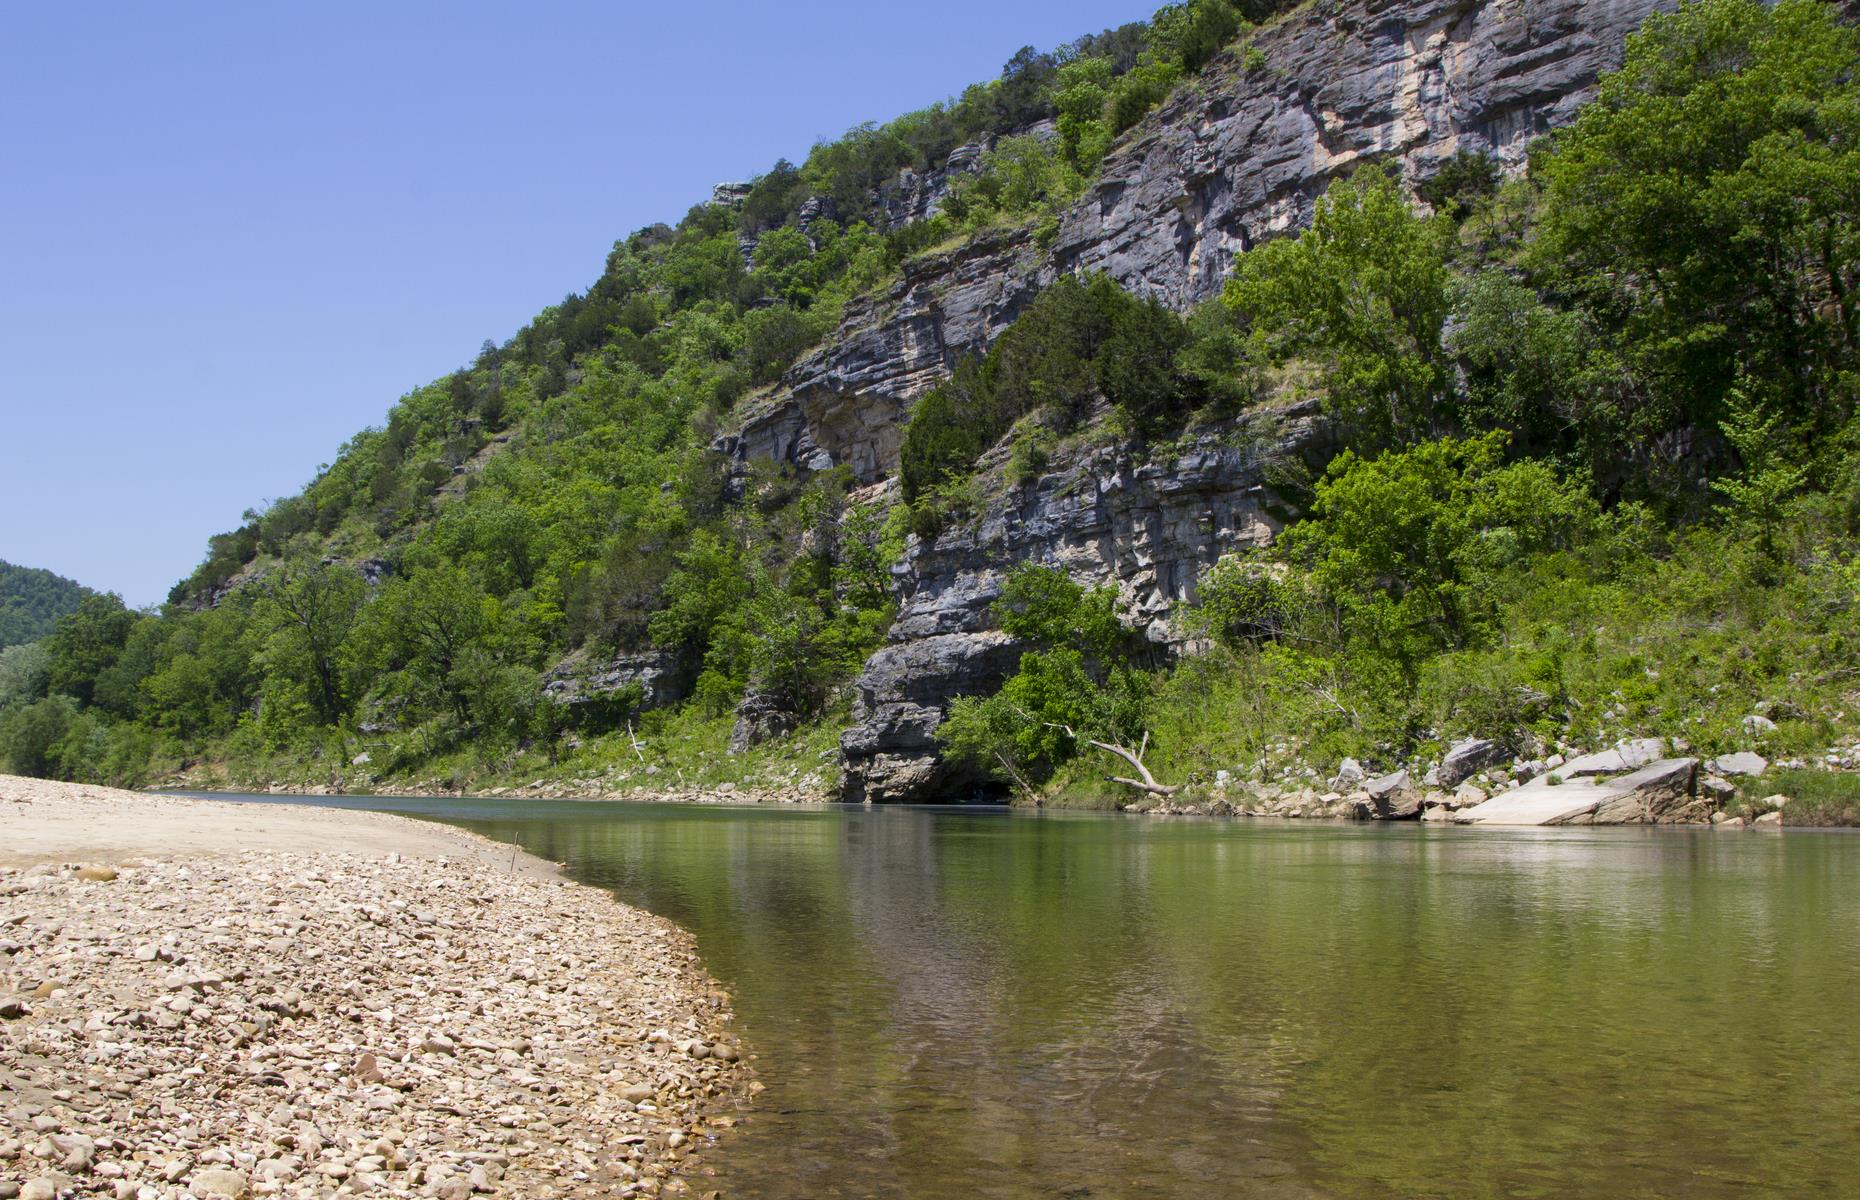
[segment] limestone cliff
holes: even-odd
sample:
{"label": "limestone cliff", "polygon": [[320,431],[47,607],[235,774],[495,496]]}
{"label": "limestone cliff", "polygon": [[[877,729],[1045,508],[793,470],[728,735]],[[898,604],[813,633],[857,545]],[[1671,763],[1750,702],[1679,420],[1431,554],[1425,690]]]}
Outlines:
{"label": "limestone cliff", "polygon": [[[843,464],[871,485],[893,474],[910,407],[964,355],[982,352],[1044,286],[1062,273],[1100,270],[1130,289],[1182,309],[1217,292],[1235,255],[1264,239],[1301,229],[1329,182],[1366,160],[1391,160],[1414,182],[1463,148],[1493,155],[1510,170],[1521,166],[1530,140],[1572,117],[1603,71],[1619,64],[1626,35],[1667,0],[1316,0],[1258,32],[1254,54],[1223,59],[1125,136],[1044,249],[1027,230],[997,232],[909,262],[894,287],[852,305],[832,344],[803,360],[720,447],[740,459],[769,457],[814,469]],[[1016,662],[1019,650],[989,624],[987,609],[1011,564],[1030,559],[1064,567],[1084,583],[1112,583],[1163,653],[1181,639],[1168,618],[1204,566],[1225,552],[1271,539],[1285,515],[1262,466],[1275,456],[1321,461],[1331,450],[1323,421],[1309,408],[1296,408],[1201,435],[1190,448],[1162,461],[1137,461],[1124,446],[1083,447],[1027,488],[999,488],[978,521],[913,549],[901,573],[902,608],[888,645],[871,659],[858,683],[854,727],[843,737],[847,799],[912,800],[952,797],[973,784],[939,763],[933,735],[952,695],[991,689]],[[934,183],[913,183],[912,206],[933,204]]]}
{"label": "limestone cliff", "polygon": [[1307,403],[1255,414],[1203,432],[1166,459],[1144,460],[1118,444],[1088,447],[1026,487],[1007,486],[1001,481],[1003,452],[985,458],[982,473],[994,498],[979,518],[913,548],[903,578],[900,611],[887,644],[870,659],[856,686],[855,725],[842,739],[847,800],[916,800],[959,793],[982,782],[952,770],[936,755],[935,732],[952,695],[991,691],[1018,662],[1020,648],[992,625],[989,610],[1010,567],[1025,560],[1058,567],[1082,581],[1116,584],[1125,617],[1140,626],[1162,660],[1182,645],[1182,633],[1168,619],[1176,603],[1188,598],[1201,571],[1227,553],[1268,543],[1288,516],[1264,482],[1272,465],[1300,457],[1316,463],[1331,450],[1317,406]]}

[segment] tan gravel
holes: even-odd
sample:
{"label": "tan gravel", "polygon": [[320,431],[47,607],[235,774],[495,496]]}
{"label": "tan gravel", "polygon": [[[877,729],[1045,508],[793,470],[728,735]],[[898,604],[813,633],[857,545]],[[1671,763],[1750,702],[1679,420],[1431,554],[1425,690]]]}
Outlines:
{"label": "tan gravel", "polygon": [[[0,775],[0,867],[83,860],[107,860],[127,856],[158,858],[261,850],[397,854],[418,859],[472,859],[510,868],[511,848],[451,827],[379,813],[331,810],[284,804],[234,804]],[[558,878],[557,865],[518,853],[517,869],[536,878]]]}
{"label": "tan gravel", "polygon": [[625,1196],[707,1193],[702,1154],[754,1090],[724,1005],[679,928],[558,877],[547,863],[460,831],[383,815],[158,797],[0,777],[0,1200],[94,1194],[150,1200],[252,1196]]}

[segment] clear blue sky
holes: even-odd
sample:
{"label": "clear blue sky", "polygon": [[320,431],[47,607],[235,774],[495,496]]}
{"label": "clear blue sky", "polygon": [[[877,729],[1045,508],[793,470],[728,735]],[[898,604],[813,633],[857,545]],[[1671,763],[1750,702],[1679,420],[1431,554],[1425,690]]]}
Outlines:
{"label": "clear blue sky", "polygon": [[645,223],[676,220],[717,181],[746,178],[861,120],[883,120],[994,76],[1011,53],[1149,15],[1147,0],[943,0],[930,8],[836,0],[808,5],[382,2],[49,3],[9,6],[0,52],[0,560],[51,569],[140,605],[157,601],[200,560],[208,535],[237,526],[243,509],[298,490],[353,432],[379,421],[399,395],[470,360],[486,337],[502,342],[539,309],[593,282],[613,241]]}

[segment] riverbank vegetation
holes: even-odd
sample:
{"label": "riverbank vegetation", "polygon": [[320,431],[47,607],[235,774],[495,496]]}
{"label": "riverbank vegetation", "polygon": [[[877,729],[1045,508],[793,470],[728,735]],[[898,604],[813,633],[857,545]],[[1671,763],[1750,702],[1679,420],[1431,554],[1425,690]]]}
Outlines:
{"label": "riverbank vegetation", "polygon": [[[614,768],[654,742],[676,776],[691,746],[728,761],[733,712],[751,697],[787,728],[816,729],[846,708],[843,686],[890,623],[890,565],[903,551],[902,520],[857,499],[843,470],[809,474],[760,463],[738,472],[712,447],[795,361],[833,333],[849,300],[890,278],[907,255],[990,226],[1048,218],[1082,189],[1097,161],[1057,132],[1127,128],[1246,28],[1290,4],[1194,0],[1047,52],[1021,49],[996,79],[887,124],[862,126],[666,225],[645,228],[616,244],[599,279],[457,371],[402,398],[382,426],[357,434],[302,492],[248,512],[240,528],[211,538],[205,560],[157,612],[133,612],[113,596],[92,596],[37,645],[10,652],[0,686],[0,756],[17,772],[131,785],[202,761],[224,767],[233,782],[436,777],[478,782],[558,769],[581,748]],[[622,686],[597,698],[577,669],[630,655],[691,686],[685,711],[648,711],[641,690]],[[898,216],[908,178],[949,171],[953,184],[930,220]],[[1097,82],[1095,112],[1074,87],[1082,71]]]}
{"label": "riverbank vegetation", "polygon": [[[1159,779],[1203,784],[1217,767],[1272,772],[1409,761],[1464,733],[1547,747],[1650,734],[1807,762],[1860,730],[1859,235],[1860,41],[1815,0],[1703,0],[1651,21],[1577,121],[1539,143],[1520,178],[1468,153],[1415,180],[1371,162],[1329,189],[1309,230],[1241,254],[1220,298],[1181,315],[1094,276],[1055,281],[993,345],[920,401],[904,434],[897,504],[836,470],[734,464],[715,448],[801,356],[833,334],[847,305],[929,247],[1006,222],[1040,231],[1077,194],[1116,138],[1279,7],[1198,1],[1044,55],[1023,50],[996,81],[884,126],[863,127],[721,200],[617,243],[600,279],[447,378],[413,392],[296,495],[249,513],[156,613],[93,595],[0,671],[0,752],[16,771],[123,783],[216,763],[230,781],[506,783],[544,774],[627,782],[814,781],[831,788],[833,732],[847,719],[849,681],[890,624],[908,543],[958,528],[1083,444],[1114,444],[1161,463],[1179,438],[1315,397],[1349,450],[1331,460],[1275,462],[1267,484],[1299,520],[1274,547],[1214,566],[1181,623],[1197,649],[1172,663],[1121,624],[1115,596],[1036,567],[1014,573],[995,614],[1025,653],[1001,691],[956,702],[944,748],[1023,794],[1106,800],[1097,741],[1144,748]],[[909,174],[937,172],[966,146],[956,182],[932,220],[894,221]],[[669,709],[647,699],[661,685],[688,697]]]}
{"label": "riverbank vegetation", "polygon": [[[1271,549],[1225,560],[1204,577],[1190,618],[1210,648],[1148,678],[1141,705],[1097,706],[1079,698],[1128,694],[1113,656],[1087,657],[1058,679],[1038,638],[999,697],[960,703],[942,733],[948,750],[1029,793],[1089,805],[1129,798],[1101,780],[1105,759],[1080,753],[1091,738],[1130,743],[1147,730],[1157,777],[1206,786],[1224,764],[1270,779],[1355,757],[1392,768],[1461,735],[1499,738],[1521,749],[1607,745],[1630,734],[1674,737],[1706,753],[1756,746],[1786,760],[1815,761],[1860,729],[1860,424],[1856,424],[1856,212],[1856,35],[1819,4],[1702,3],[1650,23],[1582,118],[1541,145],[1524,180],[1498,187],[1496,173],[1456,164],[1429,217],[1408,205],[1396,180],[1372,165],[1329,191],[1310,230],[1242,256],[1218,306],[1179,330],[1177,420],[1250,385],[1263,406],[1291,380],[1313,380],[1348,446],[1307,489],[1290,488],[1304,516]],[[936,445],[924,422],[993,430],[1018,410],[987,419],[990,374],[1029,354],[1005,337],[983,365],[919,408],[911,438]],[[1199,388],[1186,369],[1238,344],[1226,389]],[[1092,392],[1128,430],[1155,421],[1101,382]],[[1062,356],[1090,321],[1044,339]],[[1085,338],[1097,351],[1069,355],[1081,370],[1103,360],[1103,339]],[[1057,388],[1057,420],[1078,408]]]}

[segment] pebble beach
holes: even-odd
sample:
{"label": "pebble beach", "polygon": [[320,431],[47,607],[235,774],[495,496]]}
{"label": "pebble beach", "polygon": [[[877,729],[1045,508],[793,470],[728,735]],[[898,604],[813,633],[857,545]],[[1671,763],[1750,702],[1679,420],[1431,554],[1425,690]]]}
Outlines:
{"label": "pebble beach", "polygon": [[0,777],[0,1200],[96,1195],[155,1200],[285,1196],[543,1197],[709,1195],[704,1155],[759,1088],[729,1027],[729,1009],[681,928],[562,878],[551,865],[460,830],[378,814],[195,800]]}

